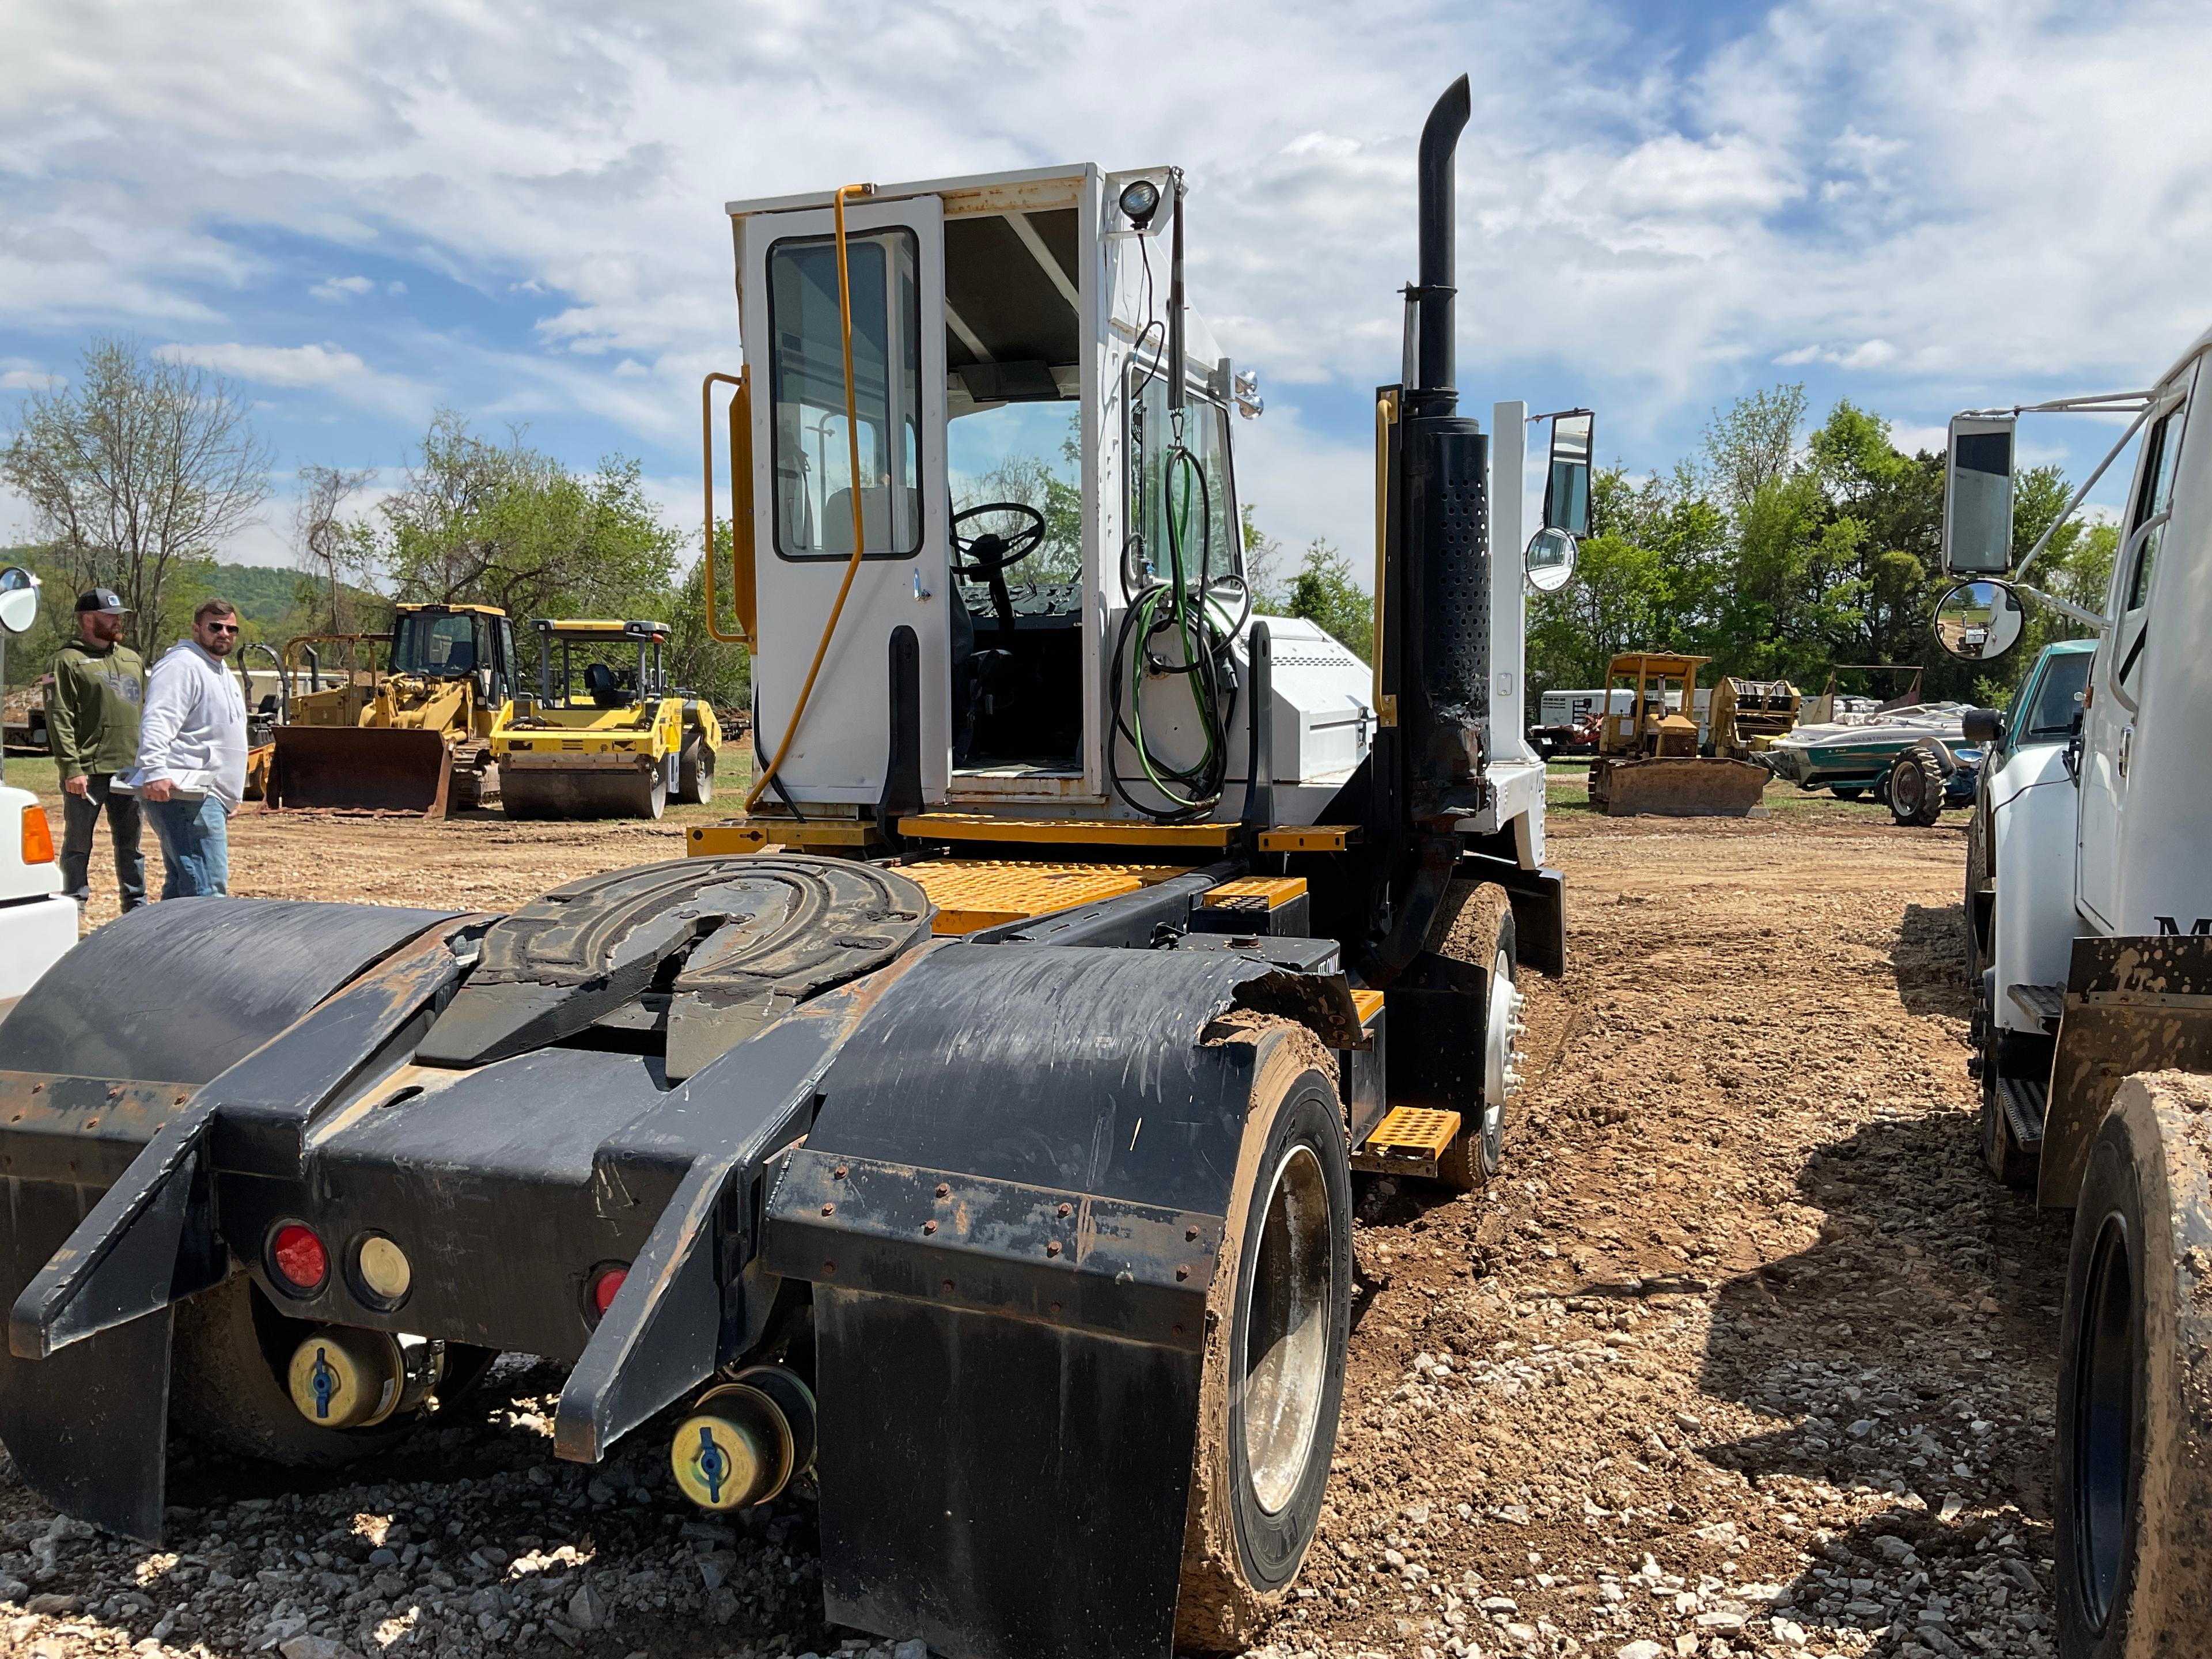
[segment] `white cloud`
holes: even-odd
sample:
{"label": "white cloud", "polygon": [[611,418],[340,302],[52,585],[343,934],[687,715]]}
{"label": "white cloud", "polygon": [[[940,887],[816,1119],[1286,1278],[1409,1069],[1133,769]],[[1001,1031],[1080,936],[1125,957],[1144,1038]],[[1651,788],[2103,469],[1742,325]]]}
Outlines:
{"label": "white cloud", "polygon": [[[1601,407],[1623,443],[1682,447],[1712,404],[1785,368],[1844,375],[1860,401],[1936,412],[2063,383],[2119,384],[2155,371],[2202,320],[2193,274],[2212,256],[2212,110],[2194,83],[2212,43],[2212,14],[2166,7],[2079,15],[2049,0],[1783,0],[1712,50],[1665,35],[1664,15],[1614,0],[1510,0],[1474,11],[1432,0],[1251,9],[860,0],[842,9],[749,0],[706,14],[678,0],[640,0],[615,19],[585,0],[553,0],[524,15],[450,0],[402,0],[387,9],[154,9],[118,33],[96,9],[30,8],[0,72],[0,313],[22,329],[137,328],[234,343],[232,373],[398,415],[447,397],[480,416],[582,412],[610,428],[598,446],[686,444],[697,373],[735,358],[726,198],[1094,157],[1112,167],[1175,160],[1189,169],[1192,291],[1230,352],[1304,395],[1310,461],[1352,471],[1328,489],[1358,495],[1360,447],[1313,435],[1355,427],[1365,386],[1395,375],[1399,284],[1413,274],[1413,146],[1429,100],[1462,64],[1474,76],[1475,111],[1459,156],[1461,374],[1478,405],[1557,381]],[[306,348],[253,341],[256,289],[294,281],[261,232],[413,264],[474,289],[515,325],[511,335],[417,336],[402,380],[382,336]],[[1138,78],[1098,72],[1153,35],[1177,43]],[[308,290],[330,300],[369,290],[349,276]],[[1286,504],[1306,485],[1288,465],[1268,491]],[[2116,112],[2156,110],[2156,142]],[[323,329],[389,308],[343,308]],[[1254,432],[1253,466],[1279,441]]]}
{"label": "white cloud", "polygon": [[371,278],[357,275],[330,278],[312,287],[309,291],[313,297],[325,301],[337,302],[374,291],[376,284]]}
{"label": "white cloud", "polygon": [[374,372],[357,354],[329,343],[284,347],[230,343],[197,344],[171,343],[155,347],[153,355],[162,361],[189,364],[256,384],[289,389],[326,389],[346,400],[406,415],[425,405],[422,391],[404,378]]}

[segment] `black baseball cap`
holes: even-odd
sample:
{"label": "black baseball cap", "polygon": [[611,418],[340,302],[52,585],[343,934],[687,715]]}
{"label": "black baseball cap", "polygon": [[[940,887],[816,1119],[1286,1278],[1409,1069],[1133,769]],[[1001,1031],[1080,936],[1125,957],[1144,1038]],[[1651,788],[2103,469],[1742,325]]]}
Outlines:
{"label": "black baseball cap", "polygon": [[129,609],[115,592],[105,587],[96,587],[82,593],[77,598],[75,608],[77,614],[93,613],[125,614]]}

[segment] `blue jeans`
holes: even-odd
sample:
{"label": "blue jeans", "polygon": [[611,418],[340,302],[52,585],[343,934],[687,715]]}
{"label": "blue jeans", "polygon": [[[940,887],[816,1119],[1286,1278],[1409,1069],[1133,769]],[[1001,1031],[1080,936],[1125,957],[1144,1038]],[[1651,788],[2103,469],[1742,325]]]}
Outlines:
{"label": "blue jeans", "polygon": [[220,799],[211,793],[197,801],[177,799],[141,802],[160,842],[166,867],[161,897],[164,900],[186,896],[228,896],[227,816]]}

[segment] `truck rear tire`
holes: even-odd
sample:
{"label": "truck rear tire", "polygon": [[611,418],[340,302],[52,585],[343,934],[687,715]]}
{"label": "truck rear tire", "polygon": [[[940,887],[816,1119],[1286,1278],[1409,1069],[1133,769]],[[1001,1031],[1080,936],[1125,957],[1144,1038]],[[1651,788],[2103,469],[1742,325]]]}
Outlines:
{"label": "truck rear tire", "polygon": [[1253,1085],[1232,1200],[1206,1310],[1207,1334],[1175,1633],[1177,1651],[1231,1652],[1246,1646],[1265,1607],[1281,1598],[1297,1573],[1316,1528],[1329,1474],[1344,1382],[1352,1297],[1352,1205],[1345,1118],[1325,1051],[1304,1028],[1273,1021],[1257,1030]]}
{"label": "truck rear tire", "polygon": [[1907,827],[1929,827],[1939,822],[1944,801],[1947,779],[1936,757],[1924,747],[1916,745],[1901,752],[1893,761],[1887,777],[1887,802],[1896,824]]}
{"label": "truck rear tire", "polygon": [[[282,1313],[243,1273],[176,1306],[170,1406],[171,1422],[200,1440],[228,1453],[295,1467],[340,1467],[391,1447],[416,1426],[417,1418],[401,1417],[374,1428],[340,1431],[316,1426],[293,1405],[283,1376],[293,1350],[313,1327]],[[438,1399],[456,1401],[479,1382],[497,1356],[494,1350],[448,1345]]]}
{"label": "truck rear tire", "polygon": [[2212,1540],[2204,1525],[2212,1501],[2201,1405],[2212,1393],[2212,1082],[2185,1073],[2135,1075],[2124,1079],[2092,1145],[2075,1212],[2062,1332],[2054,1506],[2058,1650],[2063,1659],[2131,1659],[2198,1650],[2212,1608]]}

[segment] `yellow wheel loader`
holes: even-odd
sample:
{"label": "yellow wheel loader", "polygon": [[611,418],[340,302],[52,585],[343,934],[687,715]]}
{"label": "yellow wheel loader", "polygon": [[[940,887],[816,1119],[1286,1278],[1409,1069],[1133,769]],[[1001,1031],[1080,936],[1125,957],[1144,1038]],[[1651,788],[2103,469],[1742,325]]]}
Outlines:
{"label": "yellow wheel loader", "polygon": [[538,695],[518,698],[492,732],[489,748],[501,775],[505,813],[516,818],[634,817],[659,818],[667,799],[701,803],[712,799],[714,771],[722,734],[711,705],[668,688],[663,659],[670,632],[667,623],[647,621],[537,620],[531,624],[541,648]]}
{"label": "yellow wheel loader", "polygon": [[[318,643],[344,645],[348,665],[340,684],[295,696],[288,720],[277,729],[268,798],[271,806],[399,811],[437,817],[477,806],[498,787],[488,738],[515,692],[514,628],[503,611],[489,605],[406,604],[397,606],[389,641],[389,672],[380,677],[372,665],[365,683],[357,666],[359,647],[378,635],[307,635],[287,648],[288,670]],[[318,685],[322,672],[318,659],[310,676]]]}
{"label": "yellow wheel loader", "polygon": [[[1724,756],[1701,756],[1695,704],[1696,675],[1711,659],[1668,653],[1630,653],[1613,658],[1607,673],[1607,711],[1601,725],[1599,751],[1591,763],[1588,790],[1592,806],[1609,816],[1654,815],[1672,817],[1747,816],[1757,806],[1770,774],[1762,766]],[[1626,710],[1614,709],[1614,693],[1623,689],[1632,692]]]}

